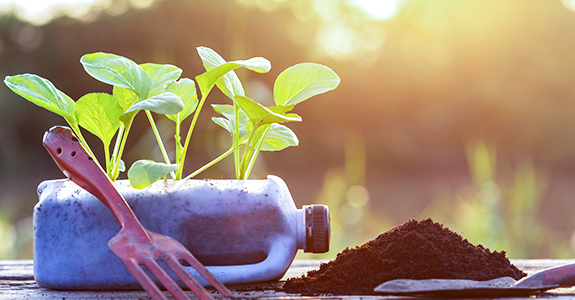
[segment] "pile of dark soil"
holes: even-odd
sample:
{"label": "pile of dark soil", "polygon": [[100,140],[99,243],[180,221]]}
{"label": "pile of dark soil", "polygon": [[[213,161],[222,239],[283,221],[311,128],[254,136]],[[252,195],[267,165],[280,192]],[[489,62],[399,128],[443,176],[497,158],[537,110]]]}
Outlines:
{"label": "pile of dark soil", "polygon": [[308,295],[321,294],[344,295],[366,295],[373,294],[373,289],[381,283],[395,279],[428,279],[432,278],[486,280],[507,276],[519,279],[527,275],[509,262],[504,251],[494,253],[481,245],[475,246],[461,236],[438,223],[434,223],[430,218],[422,221],[411,220],[380,235],[375,239],[352,249],[346,249],[337,255],[335,260],[322,264],[318,270],[314,270],[301,277],[289,279],[283,286],[284,292]]}

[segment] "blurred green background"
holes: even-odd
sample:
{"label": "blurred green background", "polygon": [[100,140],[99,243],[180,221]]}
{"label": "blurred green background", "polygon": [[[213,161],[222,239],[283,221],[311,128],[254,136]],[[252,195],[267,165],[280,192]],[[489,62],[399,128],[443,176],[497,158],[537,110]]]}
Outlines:
{"label": "blurred green background", "polygon": [[[30,13],[11,2],[0,2],[0,76],[32,72],[48,79],[74,99],[93,91],[111,92],[111,88],[87,75],[78,61],[83,54],[101,51],[127,56],[137,62],[171,63],[184,69],[183,76],[192,78],[204,71],[194,47],[210,46],[228,60],[262,56],[273,62],[270,74],[239,72],[250,97],[269,102],[274,79],[282,70],[299,62],[311,61],[328,65],[341,76],[342,84],[335,90],[299,105],[295,112],[303,117],[303,123],[289,125],[299,137],[301,146],[261,155],[251,178],[274,174],[285,179],[298,206],[316,202],[329,204],[333,223],[332,251],[322,258],[331,258],[344,248],[358,245],[411,218],[434,218],[472,241],[496,250],[505,250],[511,258],[573,257],[575,253],[572,236],[575,229],[575,117],[575,0],[388,0],[80,0]],[[42,134],[53,125],[65,125],[65,120],[29,103],[2,85],[0,89],[0,259],[32,258],[32,209],[37,201],[36,188],[42,180],[64,177],[41,144]],[[200,117],[187,167],[191,172],[229,147],[229,136],[208,119],[216,114],[207,108]],[[137,117],[124,158],[128,165],[140,158],[162,160],[144,116]],[[200,177],[233,178],[230,162],[222,162]],[[219,91],[210,94],[209,103],[229,103]],[[94,137],[88,137],[89,144],[100,145]],[[158,120],[159,128],[170,124]],[[92,146],[98,156],[102,150]]]}

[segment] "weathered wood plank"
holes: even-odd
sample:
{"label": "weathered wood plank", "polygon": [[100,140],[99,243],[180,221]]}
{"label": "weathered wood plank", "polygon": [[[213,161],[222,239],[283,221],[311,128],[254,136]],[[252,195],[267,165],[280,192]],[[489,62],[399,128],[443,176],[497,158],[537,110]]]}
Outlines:
{"label": "weathered wood plank", "polygon": [[31,260],[14,260],[10,261],[0,261],[0,280],[33,280],[33,264]]}
{"label": "weathered wood plank", "polygon": [[[143,291],[60,291],[41,288],[36,284],[33,278],[33,262],[29,260],[17,260],[13,261],[0,261],[0,299],[122,299],[152,299]],[[275,289],[281,286],[282,282],[275,282],[228,286],[238,296],[244,298],[289,299],[300,299],[304,298],[297,295],[276,292]],[[575,260],[511,260],[517,266],[528,273],[532,273],[542,269],[568,263],[575,263]],[[304,260],[296,260],[292,265],[282,280],[292,277],[300,276],[310,270],[317,269],[322,261]],[[575,288],[553,289],[546,293],[538,295],[538,298],[559,300],[568,299],[575,299]],[[376,299],[415,299],[408,297],[364,296],[320,296],[313,299],[371,300]],[[503,298],[507,300],[524,300],[529,298],[514,297],[516,298]],[[218,294],[214,292],[215,297],[219,298]]]}

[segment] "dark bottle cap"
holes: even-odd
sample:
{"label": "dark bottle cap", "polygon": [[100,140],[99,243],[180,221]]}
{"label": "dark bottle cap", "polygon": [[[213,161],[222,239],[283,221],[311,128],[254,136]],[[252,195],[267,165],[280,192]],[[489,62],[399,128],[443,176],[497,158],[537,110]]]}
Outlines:
{"label": "dark bottle cap", "polygon": [[304,252],[321,253],[325,253],[329,251],[329,247],[331,231],[329,211],[328,206],[319,204],[304,205],[306,224],[306,240]]}

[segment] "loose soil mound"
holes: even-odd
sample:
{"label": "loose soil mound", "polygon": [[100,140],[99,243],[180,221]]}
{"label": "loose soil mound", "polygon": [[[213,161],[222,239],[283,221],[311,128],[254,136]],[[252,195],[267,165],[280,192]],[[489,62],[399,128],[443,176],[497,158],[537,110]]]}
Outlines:
{"label": "loose soil mound", "polygon": [[311,271],[299,278],[291,278],[283,285],[283,291],[290,293],[298,293],[308,295],[320,294],[357,295],[364,295],[373,294],[373,289],[381,283],[395,279],[428,279],[432,278],[486,280],[507,276],[519,279],[527,275],[509,262],[504,251],[494,253],[481,245],[475,246],[461,236],[438,223],[434,223],[430,218],[422,221],[411,220],[380,235],[375,239],[352,249],[347,248],[342,252],[338,254],[335,260],[322,264],[318,270]]}

